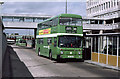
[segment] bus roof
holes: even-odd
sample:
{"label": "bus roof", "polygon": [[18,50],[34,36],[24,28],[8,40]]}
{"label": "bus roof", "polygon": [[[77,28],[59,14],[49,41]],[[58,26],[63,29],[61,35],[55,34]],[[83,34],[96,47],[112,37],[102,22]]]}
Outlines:
{"label": "bus roof", "polygon": [[57,16],[60,17],[66,17],[77,18],[81,18],[82,20],[82,16],[74,14],[61,14]]}
{"label": "bus roof", "polygon": [[82,16],[74,14],[61,14],[57,16],[55,16],[44,21],[39,23],[40,24],[51,20],[57,17],[67,17],[74,18],[78,18],[82,19]]}

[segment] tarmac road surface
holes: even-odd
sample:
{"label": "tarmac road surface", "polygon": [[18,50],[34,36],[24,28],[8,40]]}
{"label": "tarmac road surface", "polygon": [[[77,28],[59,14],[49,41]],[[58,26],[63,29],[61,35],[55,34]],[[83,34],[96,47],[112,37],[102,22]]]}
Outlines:
{"label": "tarmac road surface", "polygon": [[[90,64],[83,62],[73,62],[69,61],[61,63],[57,63],[55,60],[51,60],[45,57],[39,56],[35,53],[35,49],[26,48],[22,47],[14,46],[14,45],[12,46],[14,51],[16,52],[18,56],[21,61],[22,62],[23,62],[28,69],[30,73],[31,73],[33,77],[116,77],[120,76],[120,73],[118,71],[102,67],[91,64]],[[17,65],[18,67],[20,66],[18,65]]]}

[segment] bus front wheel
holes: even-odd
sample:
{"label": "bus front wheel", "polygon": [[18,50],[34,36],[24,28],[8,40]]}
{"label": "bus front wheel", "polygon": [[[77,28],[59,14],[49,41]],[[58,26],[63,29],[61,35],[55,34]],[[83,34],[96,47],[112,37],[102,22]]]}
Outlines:
{"label": "bus front wheel", "polygon": [[50,50],[49,57],[52,61],[52,52]]}
{"label": "bus front wheel", "polygon": [[40,56],[40,47],[38,51],[38,56]]}

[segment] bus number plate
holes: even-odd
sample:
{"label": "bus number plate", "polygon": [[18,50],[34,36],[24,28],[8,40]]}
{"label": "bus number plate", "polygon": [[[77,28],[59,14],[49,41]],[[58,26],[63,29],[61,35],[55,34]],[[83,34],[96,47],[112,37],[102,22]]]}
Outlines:
{"label": "bus number plate", "polygon": [[70,58],[74,58],[74,56],[67,56]]}

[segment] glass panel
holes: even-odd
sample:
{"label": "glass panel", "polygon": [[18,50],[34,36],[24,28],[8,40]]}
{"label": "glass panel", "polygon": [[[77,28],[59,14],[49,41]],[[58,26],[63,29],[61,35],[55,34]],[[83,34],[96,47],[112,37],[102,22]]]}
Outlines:
{"label": "glass panel", "polygon": [[53,26],[57,26],[58,24],[58,18],[54,18],[56,19],[53,19]]}
{"label": "glass panel", "polygon": [[99,45],[99,53],[102,53],[102,49],[103,45],[102,36],[99,37],[99,43],[98,41]]}
{"label": "glass panel", "polygon": [[3,21],[8,22],[12,22],[13,20],[13,18],[5,17],[3,17]]}
{"label": "glass panel", "polygon": [[50,28],[50,26],[43,24],[39,24],[38,27],[39,31],[41,29]]}
{"label": "glass panel", "polygon": [[93,44],[92,48],[93,53],[94,52],[98,52],[98,37],[93,37],[93,43],[92,46]]}
{"label": "glass panel", "polygon": [[95,43],[96,48],[96,52],[98,52],[98,37],[96,37],[96,45]]}
{"label": "glass panel", "polygon": [[102,51],[103,49],[102,53],[107,54],[107,37],[105,36],[103,36],[103,47]]}
{"label": "glass panel", "polygon": [[57,45],[57,39],[58,38],[54,37],[54,47],[58,46]]}
{"label": "glass panel", "polygon": [[92,44],[92,51],[95,52],[95,50],[94,50],[96,46],[94,45],[96,44],[95,37],[93,37]]}
{"label": "glass panel", "polygon": [[87,48],[91,48],[91,42],[90,37],[86,37],[85,39],[85,43],[84,47]]}
{"label": "glass panel", "polygon": [[113,40],[112,51],[112,55],[117,55],[117,36],[115,36],[114,38],[113,36]]}
{"label": "glass panel", "polygon": [[43,39],[42,38],[38,40],[39,44],[43,44]]}
{"label": "glass panel", "polygon": [[119,37],[119,57],[120,55],[120,35]]}
{"label": "glass panel", "polygon": [[113,38],[111,37],[107,37],[109,38],[108,41],[108,54],[111,55],[112,55],[112,49],[113,51],[112,47],[113,41],[112,42]]}
{"label": "glass panel", "polygon": [[95,36],[94,41],[95,43],[94,44],[95,48],[94,46],[94,52],[96,52],[96,41],[97,43],[96,38]]}
{"label": "glass panel", "polygon": [[33,18],[27,18],[26,17],[25,22],[33,22]]}
{"label": "glass panel", "polygon": [[16,17],[14,18],[14,22],[19,22],[20,19]]}
{"label": "glass panel", "polygon": [[51,43],[52,45],[52,38],[48,38],[47,42],[49,46]]}
{"label": "glass panel", "polygon": [[34,21],[39,23],[40,22],[44,21],[42,20],[44,19],[36,18],[35,17]]}

